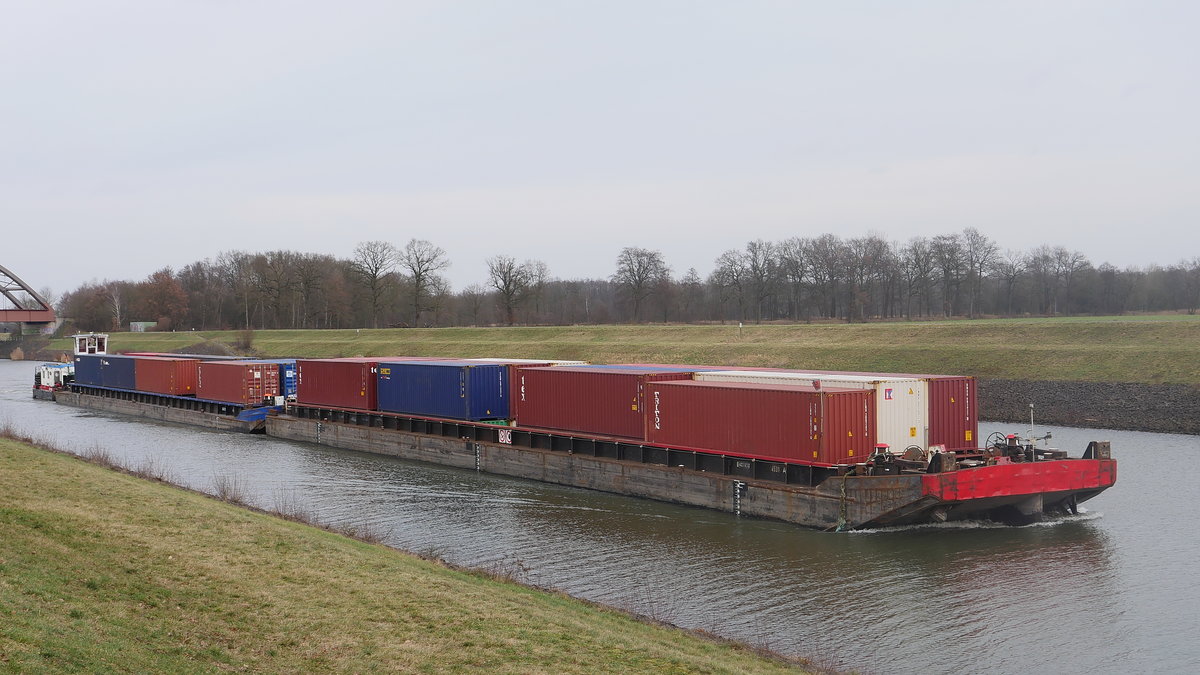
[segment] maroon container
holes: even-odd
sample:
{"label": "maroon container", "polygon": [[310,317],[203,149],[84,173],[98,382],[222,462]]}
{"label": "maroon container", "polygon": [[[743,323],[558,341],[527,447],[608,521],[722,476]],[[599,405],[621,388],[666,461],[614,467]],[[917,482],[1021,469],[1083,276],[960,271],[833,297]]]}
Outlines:
{"label": "maroon container", "polygon": [[966,450],[980,447],[980,440],[978,436],[978,408],[976,392],[976,380],[972,377],[931,376],[926,376],[929,389],[929,434],[928,441],[930,445],[941,444],[949,450]]}
{"label": "maroon container", "polygon": [[510,413],[518,426],[539,428],[642,440],[645,432],[645,423],[643,415],[645,387],[650,382],[669,380],[691,380],[690,372],[663,372],[650,369],[632,369],[610,370],[582,367],[513,367],[513,396],[510,406]]}
{"label": "maroon container", "polygon": [[980,447],[978,435],[978,408],[975,378],[968,376],[902,373],[875,373],[859,371],[833,371],[806,369],[788,369],[753,367],[737,367],[738,370],[760,371],[807,372],[818,374],[868,376],[875,375],[926,380],[928,384],[928,418],[929,422],[928,445],[944,445],[947,450],[971,450]]}
{"label": "maroon container", "polygon": [[189,358],[170,358],[138,356],[135,362],[135,386],[138,391],[180,396],[197,395],[199,361]]}
{"label": "maroon container", "polygon": [[197,397],[201,399],[249,405],[262,405],[268,397],[280,396],[279,369],[278,364],[262,363],[246,363],[234,361],[207,361],[199,363],[198,376]]}
{"label": "maroon container", "polygon": [[371,357],[367,358],[356,358],[297,360],[297,402],[304,405],[371,410],[376,409],[377,395],[377,368],[380,358]]}
{"label": "maroon container", "polygon": [[[948,450],[971,450],[979,448],[977,384],[974,377],[966,376],[930,374],[903,374],[889,373],[888,376],[903,377],[925,380],[928,384],[929,426],[928,445],[943,445]],[[827,371],[842,374],[869,375],[872,373],[843,373],[839,371]]]}
{"label": "maroon container", "polygon": [[300,359],[296,360],[297,382],[297,403],[316,406],[368,410],[377,410],[377,377],[378,363],[385,362],[434,360],[447,360],[439,357],[420,357],[386,356],[382,357],[357,357],[322,359]]}
{"label": "maroon container", "polygon": [[513,399],[519,391],[520,384],[519,377],[521,368],[530,368],[557,367],[553,362],[517,362],[507,361],[503,359],[490,359],[489,362],[494,363],[499,363],[507,366],[509,392],[513,398],[510,398],[510,417],[516,417],[512,407],[513,403]]}
{"label": "maroon container", "polygon": [[646,390],[646,441],[677,448],[703,450],[777,461],[828,465],[863,462],[869,457],[876,441],[874,391],[836,388],[818,390],[812,387],[741,383],[683,381],[650,383]]}

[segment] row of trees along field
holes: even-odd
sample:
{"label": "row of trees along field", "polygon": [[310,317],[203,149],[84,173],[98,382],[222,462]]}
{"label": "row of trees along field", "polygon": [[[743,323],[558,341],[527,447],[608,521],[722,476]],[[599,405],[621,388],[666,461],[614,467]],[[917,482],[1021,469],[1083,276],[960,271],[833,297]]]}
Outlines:
{"label": "row of trees along field", "polygon": [[1168,266],[1117,268],[1107,263],[1095,266],[1084,254],[1061,247],[1042,246],[1027,251],[1003,250],[992,240],[974,229],[896,244],[876,235],[847,239],[830,234],[774,241],[757,240],[719,255],[706,278],[693,267],[676,274],[658,251],[628,246],[615,258],[613,275],[604,279],[560,279],[546,262],[495,255],[479,273],[481,281],[454,292],[443,275],[451,263],[446,251],[429,241],[414,239],[402,247],[381,240],[359,243],[350,259],[284,250],[255,253],[232,250],[177,270],[161,269],[143,281],[90,282],[61,296],[58,309],[81,329],[110,330],[135,321],[159,321],[158,329],[305,328],[645,322],[804,321],[819,319],[858,321],[905,318],[1099,314],[1185,310],[1193,314],[1200,303],[1200,257]]}

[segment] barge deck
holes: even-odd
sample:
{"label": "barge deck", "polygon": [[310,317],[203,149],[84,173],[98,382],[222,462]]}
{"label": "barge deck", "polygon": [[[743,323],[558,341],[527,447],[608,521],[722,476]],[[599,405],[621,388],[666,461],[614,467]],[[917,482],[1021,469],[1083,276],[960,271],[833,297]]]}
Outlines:
{"label": "barge deck", "polygon": [[1117,473],[1107,443],[1092,443],[1084,459],[1051,459],[1028,463],[1008,463],[932,473],[904,472],[888,475],[861,475],[854,466],[832,468],[791,464],[658,446],[625,439],[569,435],[556,432],[374,412],[314,407],[252,408],[186,398],[74,385],[71,391],[58,391],[57,400],[63,404],[221,430],[261,433],[284,439],[432,463],[784,521],[817,529],[840,530],[977,518],[1016,523],[1033,521],[1047,514],[1068,512],[1113,484]]}

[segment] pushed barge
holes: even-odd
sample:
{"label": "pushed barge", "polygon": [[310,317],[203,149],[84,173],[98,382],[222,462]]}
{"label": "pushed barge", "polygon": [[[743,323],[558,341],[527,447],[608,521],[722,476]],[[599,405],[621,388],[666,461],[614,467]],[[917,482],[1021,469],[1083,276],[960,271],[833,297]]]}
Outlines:
{"label": "pushed barge", "polygon": [[[1078,512],[1078,505],[1116,483],[1116,465],[1108,442],[1092,441],[1079,459],[1037,443],[1043,439],[994,434],[979,445],[973,377],[785,371],[771,369],[726,371],[711,367],[653,365],[602,366],[506,359],[435,359],[415,357],[255,361],[224,361],[178,355],[108,355],[77,340],[75,379],[59,385],[55,399],[65,404],[211,428],[266,434],[281,438],[775,519],[820,529],[843,530],[972,519],[1024,524],[1047,515]],[[887,440],[905,449],[894,452]]]}
{"label": "pushed barge", "polygon": [[428,462],[780,520],[818,529],[842,530],[984,518],[1012,524],[1028,523],[1047,515],[1074,513],[1080,504],[1115,484],[1116,468],[1108,442],[1091,442],[1081,458],[1067,458],[1062,451],[1038,449],[1033,443],[1006,436],[981,451],[936,453],[928,460],[902,458],[881,451],[862,464],[833,467],[810,466],[631,442],[626,440],[376,412],[299,405],[266,418],[266,434],[280,438]]}

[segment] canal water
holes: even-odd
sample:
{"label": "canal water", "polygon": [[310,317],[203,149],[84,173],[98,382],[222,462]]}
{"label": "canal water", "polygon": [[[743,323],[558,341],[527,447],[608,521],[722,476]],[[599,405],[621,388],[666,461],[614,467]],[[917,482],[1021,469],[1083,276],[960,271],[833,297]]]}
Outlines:
{"label": "canal water", "polygon": [[[881,673],[1099,673],[1200,671],[1200,584],[1197,576],[1200,529],[1193,514],[1200,497],[1200,437],[1052,427],[1053,444],[1077,456],[1090,440],[1111,440],[1120,463],[1117,486],[1085,504],[1085,513],[1023,528],[967,523],[837,534],[727,514],[257,436],[232,434],[85,411],[31,399],[32,363],[0,361],[0,421],[78,452],[100,446],[130,466],[156,464],[180,484],[212,492],[216,481],[233,482],[263,508],[303,508],[324,522],[372,528],[394,547],[439,556],[453,563],[511,573],[529,582],[791,654],[814,656],[842,668]],[[988,424],[980,431],[1026,431],[1028,424]]]}

